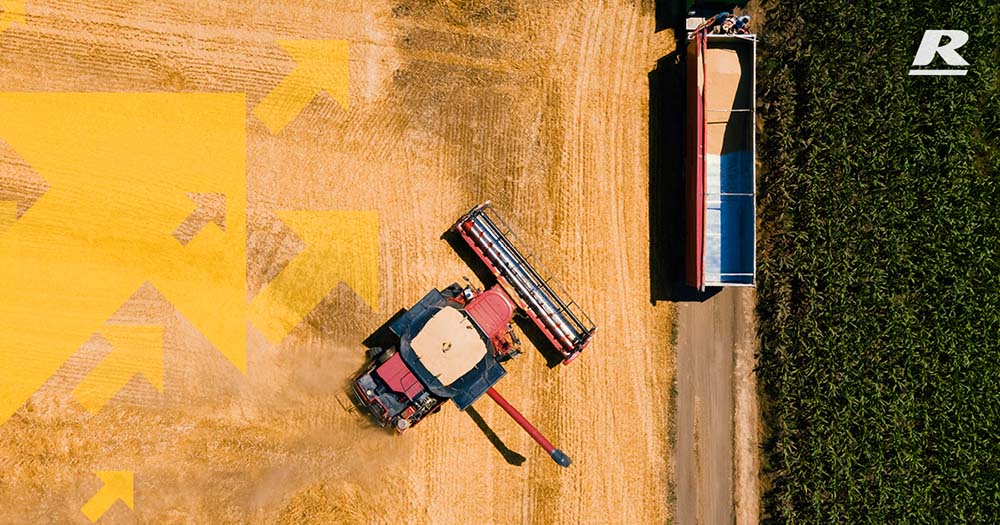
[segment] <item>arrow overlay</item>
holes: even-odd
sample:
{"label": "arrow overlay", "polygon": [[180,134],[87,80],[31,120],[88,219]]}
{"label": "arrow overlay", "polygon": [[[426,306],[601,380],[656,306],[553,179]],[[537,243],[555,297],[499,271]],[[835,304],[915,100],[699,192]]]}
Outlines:
{"label": "arrow overlay", "polygon": [[174,230],[173,235],[181,244],[185,246],[209,224],[214,223],[220,230],[225,231],[226,202],[224,194],[214,193],[187,193],[188,197],[194,202],[195,208],[187,218]]}
{"label": "arrow overlay", "polygon": [[13,201],[4,201],[0,200],[0,235],[12,225],[13,225],[17,218],[17,202]]}
{"label": "arrow overlay", "polygon": [[302,40],[300,41],[281,41],[277,43],[296,61],[296,66],[291,73],[280,82],[276,88],[266,95],[254,110],[255,115],[266,125],[273,134],[278,134],[320,93],[325,91],[346,110],[349,106],[348,93],[349,76],[348,71],[348,42],[344,40]]}
{"label": "arrow overlay", "polygon": [[120,390],[136,375],[141,373],[159,392],[163,391],[163,327],[148,325],[118,325],[102,327],[101,334],[113,347],[111,353],[106,356],[73,391],[74,397],[92,414],[97,412],[106,405],[115,394]]}
{"label": "arrow overlay", "polygon": [[[43,196],[49,188],[48,182],[29,165],[9,144],[0,139],[0,201],[5,216],[0,219],[0,225],[5,221],[15,221],[25,214],[39,198]],[[6,207],[8,202],[15,206],[15,214],[13,218],[6,216]]]}
{"label": "arrow overlay", "polygon": [[0,13],[0,34],[14,23],[24,23],[26,15],[26,0],[0,0],[0,9],[3,9]]}
{"label": "arrow overlay", "polygon": [[250,306],[251,320],[271,342],[277,344],[340,283],[344,282],[373,309],[377,311],[378,297],[378,214],[370,211],[285,211],[277,215],[307,245],[254,299]]}
{"label": "arrow overlay", "polygon": [[[0,93],[0,138],[44,184],[45,191],[0,237],[0,424],[8,418],[76,352],[146,282],[155,287],[205,338],[239,370],[245,370],[247,322],[246,260],[246,103],[243,94],[172,93]],[[188,192],[209,192],[226,196],[225,231],[210,224],[183,246],[172,233],[196,208]],[[6,173],[11,163],[0,160],[0,173]],[[14,153],[5,154],[0,147],[0,159],[12,158]]]}
{"label": "arrow overlay", "polygon": [[81,512],[87,517],[90,522],[95,522],[103,516],[118,500],[122,500],[130,509],[134,509],[134,477],[132,471],[94,471],[95,475],[105,483],[100,490],[81,508]]}

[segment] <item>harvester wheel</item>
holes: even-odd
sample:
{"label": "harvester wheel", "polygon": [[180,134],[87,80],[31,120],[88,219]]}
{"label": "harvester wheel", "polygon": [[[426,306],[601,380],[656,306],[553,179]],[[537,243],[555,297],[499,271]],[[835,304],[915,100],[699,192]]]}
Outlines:
{"label": "harvester wheel", "polygon": [[384,363],[390,359],[397,352],[395,348],[391,347],[392,348],[385,349],[382,353],[378,355],[377,360],[380,364]]}

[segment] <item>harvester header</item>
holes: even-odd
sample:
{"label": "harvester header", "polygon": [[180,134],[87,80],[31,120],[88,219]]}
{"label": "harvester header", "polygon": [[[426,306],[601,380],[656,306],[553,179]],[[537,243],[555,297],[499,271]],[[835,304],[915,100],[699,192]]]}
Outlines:
{"label": "harvester header", "polygon": [[492,209],[489,201],[470,210],[455,223],[452,230],[458,233],[493,274],[517,305],[563,356],[563,363],[568,364],[588,345],[596,330],[596,326],[575,302],[571,300],[555,279],[542,269],[531,254],[525,256],[513,243],[518,239],[504,220]]}

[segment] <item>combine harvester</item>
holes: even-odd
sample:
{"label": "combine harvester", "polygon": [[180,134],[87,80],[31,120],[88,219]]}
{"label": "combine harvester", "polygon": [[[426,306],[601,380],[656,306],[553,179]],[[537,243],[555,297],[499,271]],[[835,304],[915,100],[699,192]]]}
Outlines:
{"label": "combine harvester", "polygon": [[686,117],[685,189],[687,233],[686,254],[686,283],[702,291],[707,287],[754,286],[756,273],[755,186],[755,84],[756,36],[749,33],[715,34],[703,19],[689,19],[689,26],[700,26],[688,35],[686,54]]}
{"label": "combine harvester", "polygon": [[389,325],[395,343],[387,348],[375,347],[368,350],[369,363],[355,379],[351,392],[357,403],[371,414],[380,426],[393,428],[400,433],[414,426],[428,415],[437,412],[449,398],[463,411],[485,393],[505,411],[561,466],[569,467],[571,459],[551,443],[492,387],[507,373],[501,364],[520,353],[520,343],[510,322],[518,309],[529,318],[562,355],[564,364],[575,358],[591,341],[596,328],[587,316],[571,301],[567,302],[564,294],[556,295],[551,277],[544,277],[512,243],[512,232],[495,213],[491,213],[488,202],[473,209],[457,221],[452,228],[470,247],[497,279],[497,284],[487,290],[453,284],[442,290],[433,290]]}

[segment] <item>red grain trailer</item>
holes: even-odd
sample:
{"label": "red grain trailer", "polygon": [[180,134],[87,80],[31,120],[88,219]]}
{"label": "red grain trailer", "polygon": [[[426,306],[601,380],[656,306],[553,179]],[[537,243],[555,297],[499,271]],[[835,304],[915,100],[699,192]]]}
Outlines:
{"label": "red grain trailer", "polygon": [[703,31],[689,35],[686,50],[687,106],[685,159],[686,241],[686,283],[702,291],[707,287],[736,286],[754,286],[756,273],[755,122],[755,82],[756,36],[752,34],[709,34]]}

